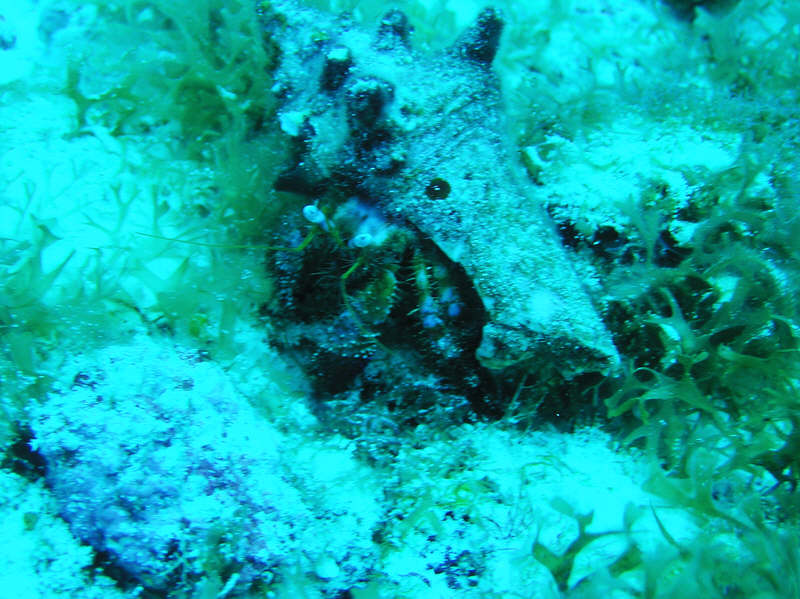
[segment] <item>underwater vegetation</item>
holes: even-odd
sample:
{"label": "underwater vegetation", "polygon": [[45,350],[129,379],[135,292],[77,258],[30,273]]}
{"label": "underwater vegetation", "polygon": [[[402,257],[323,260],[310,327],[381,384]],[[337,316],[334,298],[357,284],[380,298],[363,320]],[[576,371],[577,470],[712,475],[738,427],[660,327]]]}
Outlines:
{"label": "underwater vegetation", "polygon": [[[120,178],[102,192],[86,188],[73,216],[43,209],[54,192],[79,194],[54,175],[49,190],[4,166],[3,226],[0,241],[0,317],[3,467],[36,480],[58,456],[47,417],[30,426],[59,376],[59,352],[83,347],[86,337],[100,346],[141,332],[193,345],[201,357],[229,366],[248,348],[240,333],[251,323],[305,370],[319,421],[353,442],[361,459],[424,488],[439,477],[449,482],[427,496],[396,486],[393,519],[375,526],[374,549],[389,556],[420,530],[435,536],[472,526],[495,531],[488,508],[501,505],[495,485],[458,463],[435,479],[436,465],[407,457],[430,442],[430,432],[472,421],[516,431],[552,424],[568,432],[590,423],[611,432],[620,450],[642,456],[649,466],[645,487],[654,505],[626,512],[623,527],[597,531],[591,514],[560,501],[551,506],[575,533],[557,547],[537,531],[536,514],[527,514],[502,529],[507,538],[530,534],[516,562],[520,573],[539,566],[549,571],[553,597],[800,597],[799,513],[798,266],[800,262],[798,72],[800,14],[792,1],[629,3],[616,14],[644,5],[655,20],[640,15],[622,45],[589,36],[575,43],[567,24],[579,19],[588,32],[598,15],[584,2],[495,3],[507,24],[494,61],[512,146],[539,191],[563,258],[587,285],[590,304],[620,361],[614,370],[591,368],[570,376],[531,357],[494,372],[476,353],[485,324],[499,319],[474,281],[493,277],[459,261],[423,219],[414,226],[387,216],[373,184],[350,172],[336,172],[337,184],[320,193],[312,177],[287,177],[285,167],[314,144],[301,115],[280,115],[274,75],[282,51],[248,2],[115,2],[100,0],[80,6],[65,2],[43,5],[40,35],[58,44],[90,31],[96,55],[74,49],[64,79],[47,91],[72,107],[58,132],[71,181],[98,167],[75,147],[116,155]],[[355,9],[354,24],[370,32],[384,27],[397,44],[446,49],[473,18],[411,2],[399,3],[407,22],[378,2],[321,3],[318,9]],[[246,532],[238,545],[212,527],[202,533],[209,546],[181,564],[190,583],[206,578],[207,593],[259,593],[271,585],[249,571],[224,588],[239,564],[260,568],[276,559],[268,550],[257,560]],[[395,131],[370,115],[387,89],[364,82],[351,96],[359,119],[370,121],[355,159],[376,162],[382,178],[400,167],[383,145]],[[493,596],[484,585],[491,556],[461,545],[434,560],[451,591]],[[126,576],[145,582],[155,597],[191,588],[174,574],[125,568],[123,535],[98,542],[99,528],[69,511],[89,541],[119,556]],[[415,596],[396,579],[354,563],[332,593],[349,586],[353,597]],[[460,173],[422,170],[415,183],[420,205],[441,206],[459,196]],[[318,44],[330,51],[325,87],[341,86],[349,58],[319,32]],[[261,414],[284,414],[297,396],[249,397]],[[649,165],[628,161],[620,138],[640,136],[653,158]],[[609,538],[620,542],[602,565],[588,569],[580,560]],[[690,514],[699,531],[676,531],[666,516],[675,510]],[[659,542],[642,542],[636,529],[647,516],[658,522]],[[654,31],[675,42],[667,53],[648,49]],[[680,131],[662,146],[641,131]],[[572,42],[570,60],[551,60],[565,37]],[[685,137],[708,155],[692,161],[685,157]],[[22,103],[24,86],[10,81],[2,92]],[[34,433],[52,446],[36,454],[29,445]],[[159,542],[177,563],[179,552]],[[89,393],[86,380],[73,392]]]}

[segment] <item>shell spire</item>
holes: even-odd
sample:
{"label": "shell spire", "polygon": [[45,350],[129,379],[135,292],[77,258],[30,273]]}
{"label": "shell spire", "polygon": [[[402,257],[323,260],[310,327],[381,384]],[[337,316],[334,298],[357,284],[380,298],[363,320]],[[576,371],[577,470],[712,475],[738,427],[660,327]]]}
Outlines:
{"label": "shell spire", "polygon": [[497,52],[504,24],[498,12],[490,7],[483,10],[478,16],[474,24],[463,33],[453,47],[453,53],[466,59],[483,65],[489,68]]}

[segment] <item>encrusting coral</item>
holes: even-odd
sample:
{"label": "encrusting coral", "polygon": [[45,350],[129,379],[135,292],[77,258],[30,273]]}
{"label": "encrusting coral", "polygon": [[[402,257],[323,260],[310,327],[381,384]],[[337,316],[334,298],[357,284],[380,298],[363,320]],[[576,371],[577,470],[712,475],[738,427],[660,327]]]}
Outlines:
{"label": "encrusting coral", "polygon": [[[105,558],[108,566],[123,572],[129,581],[154,590],[169,590],[172,596],[190,592],[199,585],[220,585],[227,592],[269,582],[291,567],[315,573],[321,592],[334,593],[360,579],[376,558],[369,531],[377,526],[380,510],[364,486],[345,495],[320,491],[331,482],[331,472],[318,472],[291,459],[292,451],[282,446],[292,442],[261,417],[232,387],[221,369],[194,352],[182,353],[141,338],[128,345],[111,347],[76,360],[73,381],[55,390],[44,407],[32,409],[33,445],[47,461],[47,481],[73,534]],[[348,462],[348,456],[340,455],[337,469]]]}

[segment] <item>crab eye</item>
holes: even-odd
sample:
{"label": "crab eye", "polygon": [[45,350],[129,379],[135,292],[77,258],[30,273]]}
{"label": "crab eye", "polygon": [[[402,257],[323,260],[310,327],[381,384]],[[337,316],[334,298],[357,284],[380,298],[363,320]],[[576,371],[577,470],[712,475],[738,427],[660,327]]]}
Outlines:
{"label": "crab eye", "polygon": [[431,199],[443,199],[447,197],[451,190],[450,184],[445,180],[441,178],[433,178],[425,189],[426,195]]}

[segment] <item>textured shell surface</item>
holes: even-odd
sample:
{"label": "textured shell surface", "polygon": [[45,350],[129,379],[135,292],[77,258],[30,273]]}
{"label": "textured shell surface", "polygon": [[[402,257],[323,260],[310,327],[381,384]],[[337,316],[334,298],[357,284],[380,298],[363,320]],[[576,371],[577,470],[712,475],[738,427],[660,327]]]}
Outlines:
{"label": "textured shell surface", "polygon": [[502,15],[489,7],[452,47],[440,52],[421,52],[411,48],[411,27],[401,11],[389,11],[375,32],[365,31],[347,16],[335,16],[309,9],[287,0],[261,4],[260,13],[265,32],[280,50],[274,86],[281,102],[281,122],[297,124],[283,129],[297,141],[293,163],[278,183],[283,189],[313,196],[338,186],[377,206],[389,220],[407,227],[435,244],[448,259],[465,271],[489,315],[476,353],[480,363],[493,370],[543,359],[558,363],[563,372],[611,367],[618,361],[617,352],[589,294],[542,205],[536,188],[525,176],[507,134],[498,80],[491,67],[502,29]]}

